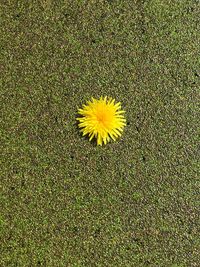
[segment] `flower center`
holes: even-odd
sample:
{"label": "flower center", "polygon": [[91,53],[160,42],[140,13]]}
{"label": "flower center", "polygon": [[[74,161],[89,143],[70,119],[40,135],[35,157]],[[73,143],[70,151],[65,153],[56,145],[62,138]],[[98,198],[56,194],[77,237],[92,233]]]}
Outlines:
{"label": "flower center", "polygon": [[102,114],[98,114],[97,118],[98,122],[101,122],[102,123],[106,121],[106,117],[105,114],[101,113]]}
{"label": "flower center", "polygon": [[109,114],[109,112],[102,111],[98,113],[97,116],[97,120],[99,124],[105,127],[106,127],[110,124],[111,118],[111,114]]}

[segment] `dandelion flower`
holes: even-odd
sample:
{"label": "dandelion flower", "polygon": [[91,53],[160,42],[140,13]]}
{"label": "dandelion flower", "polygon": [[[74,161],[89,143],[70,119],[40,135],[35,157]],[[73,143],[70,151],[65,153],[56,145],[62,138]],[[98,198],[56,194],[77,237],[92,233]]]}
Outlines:
{"label": "dandelion flower", "polygon": [[111,138],[115,141],[121,135],[126,124],[126,120],[124,117],[124,112],[126,111],[121,110],[121,103],[115,103],[115,99],[104,97],[100,97],[100,99],[96,99],[92,98],[92,100],[87,102],[87,105],[83,105],[83,107],[78,110],[78,114],[82,115],[82,117],[77,119],[79,122],[78,126],[82,129],[80,130],[83,134],[83,136],[88,135],[90,141],[95,137],[97,140],[97,145],[107,144],[111,139]]}

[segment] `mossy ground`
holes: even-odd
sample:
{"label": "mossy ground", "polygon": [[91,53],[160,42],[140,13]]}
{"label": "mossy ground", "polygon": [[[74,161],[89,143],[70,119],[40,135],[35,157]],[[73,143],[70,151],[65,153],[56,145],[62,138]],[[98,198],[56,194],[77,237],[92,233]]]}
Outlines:
{"label": "mossy ground", "polygon": [[[0,190],[0,266],[67,266],[78,267],[101,266],[125,267],[132,266],[186,267],[199,266],[200,259],[199,255],[200,241],[198,237],[199,226],[198,169],[198,111],[200,55],[199,43],[200,7],[199,1],[192,0],[172,1],[167,0],[87,1],[74,0],[62,1],[1,1],[0,12],[1,32],[0,77],[1,103],[1,141],[2,145]],[[122,138],[103,147],[98,147],[79,134],[76,121],[77,109],[92,96],[98,97],[108,95],[122,102],[128,123]]]}

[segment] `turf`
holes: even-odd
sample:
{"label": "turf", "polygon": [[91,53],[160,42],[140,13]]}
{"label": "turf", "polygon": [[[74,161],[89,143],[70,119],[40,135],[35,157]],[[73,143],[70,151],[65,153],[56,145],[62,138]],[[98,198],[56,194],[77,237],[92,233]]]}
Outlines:
{"label": "turf", "polygon": [[[0,12],[0,49],[1,132],[0,229],[0,266],[57,266],[82,267],[131,266],[188,267],[199,266],[200,259],[199,216],[199,178],[198,152],[199,112],[198,105],[200,81],[200,44],[200,4],[198,0],[132,0],[86,1],[80,0],[52,1],[12,1],[1,1]],[[81,136],[76,124],[77,109],[92,96],[97,97],[107,95],[121,102],[126,112],[127,126],[121,139],[101,147]]]}

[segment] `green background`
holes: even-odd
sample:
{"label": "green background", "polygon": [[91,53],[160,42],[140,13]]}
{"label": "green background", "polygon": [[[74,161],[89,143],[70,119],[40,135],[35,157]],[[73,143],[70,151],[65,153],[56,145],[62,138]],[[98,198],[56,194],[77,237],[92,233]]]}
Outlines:
{"label": "green background", "polygon": [[[184,267],[199,266],[200,258],[199,220],[198,139],[199,112],[197,102],[199,97],[200,71],[200,2],[193,0],[122,0],[96,1],[92,0],[44,1],[2,1],[0,7],[0,51],[1,131],[0,230],[0,266],[65,266],[80,267],[101,266],[126,267],[133,266]],[[111,96],[122,103],[128,124],[121,138],[102,147],[97,147],[95,142],[90,142],[79,133],[76,121],[77,109],[92,96],[96,98],[102,96]]]}

